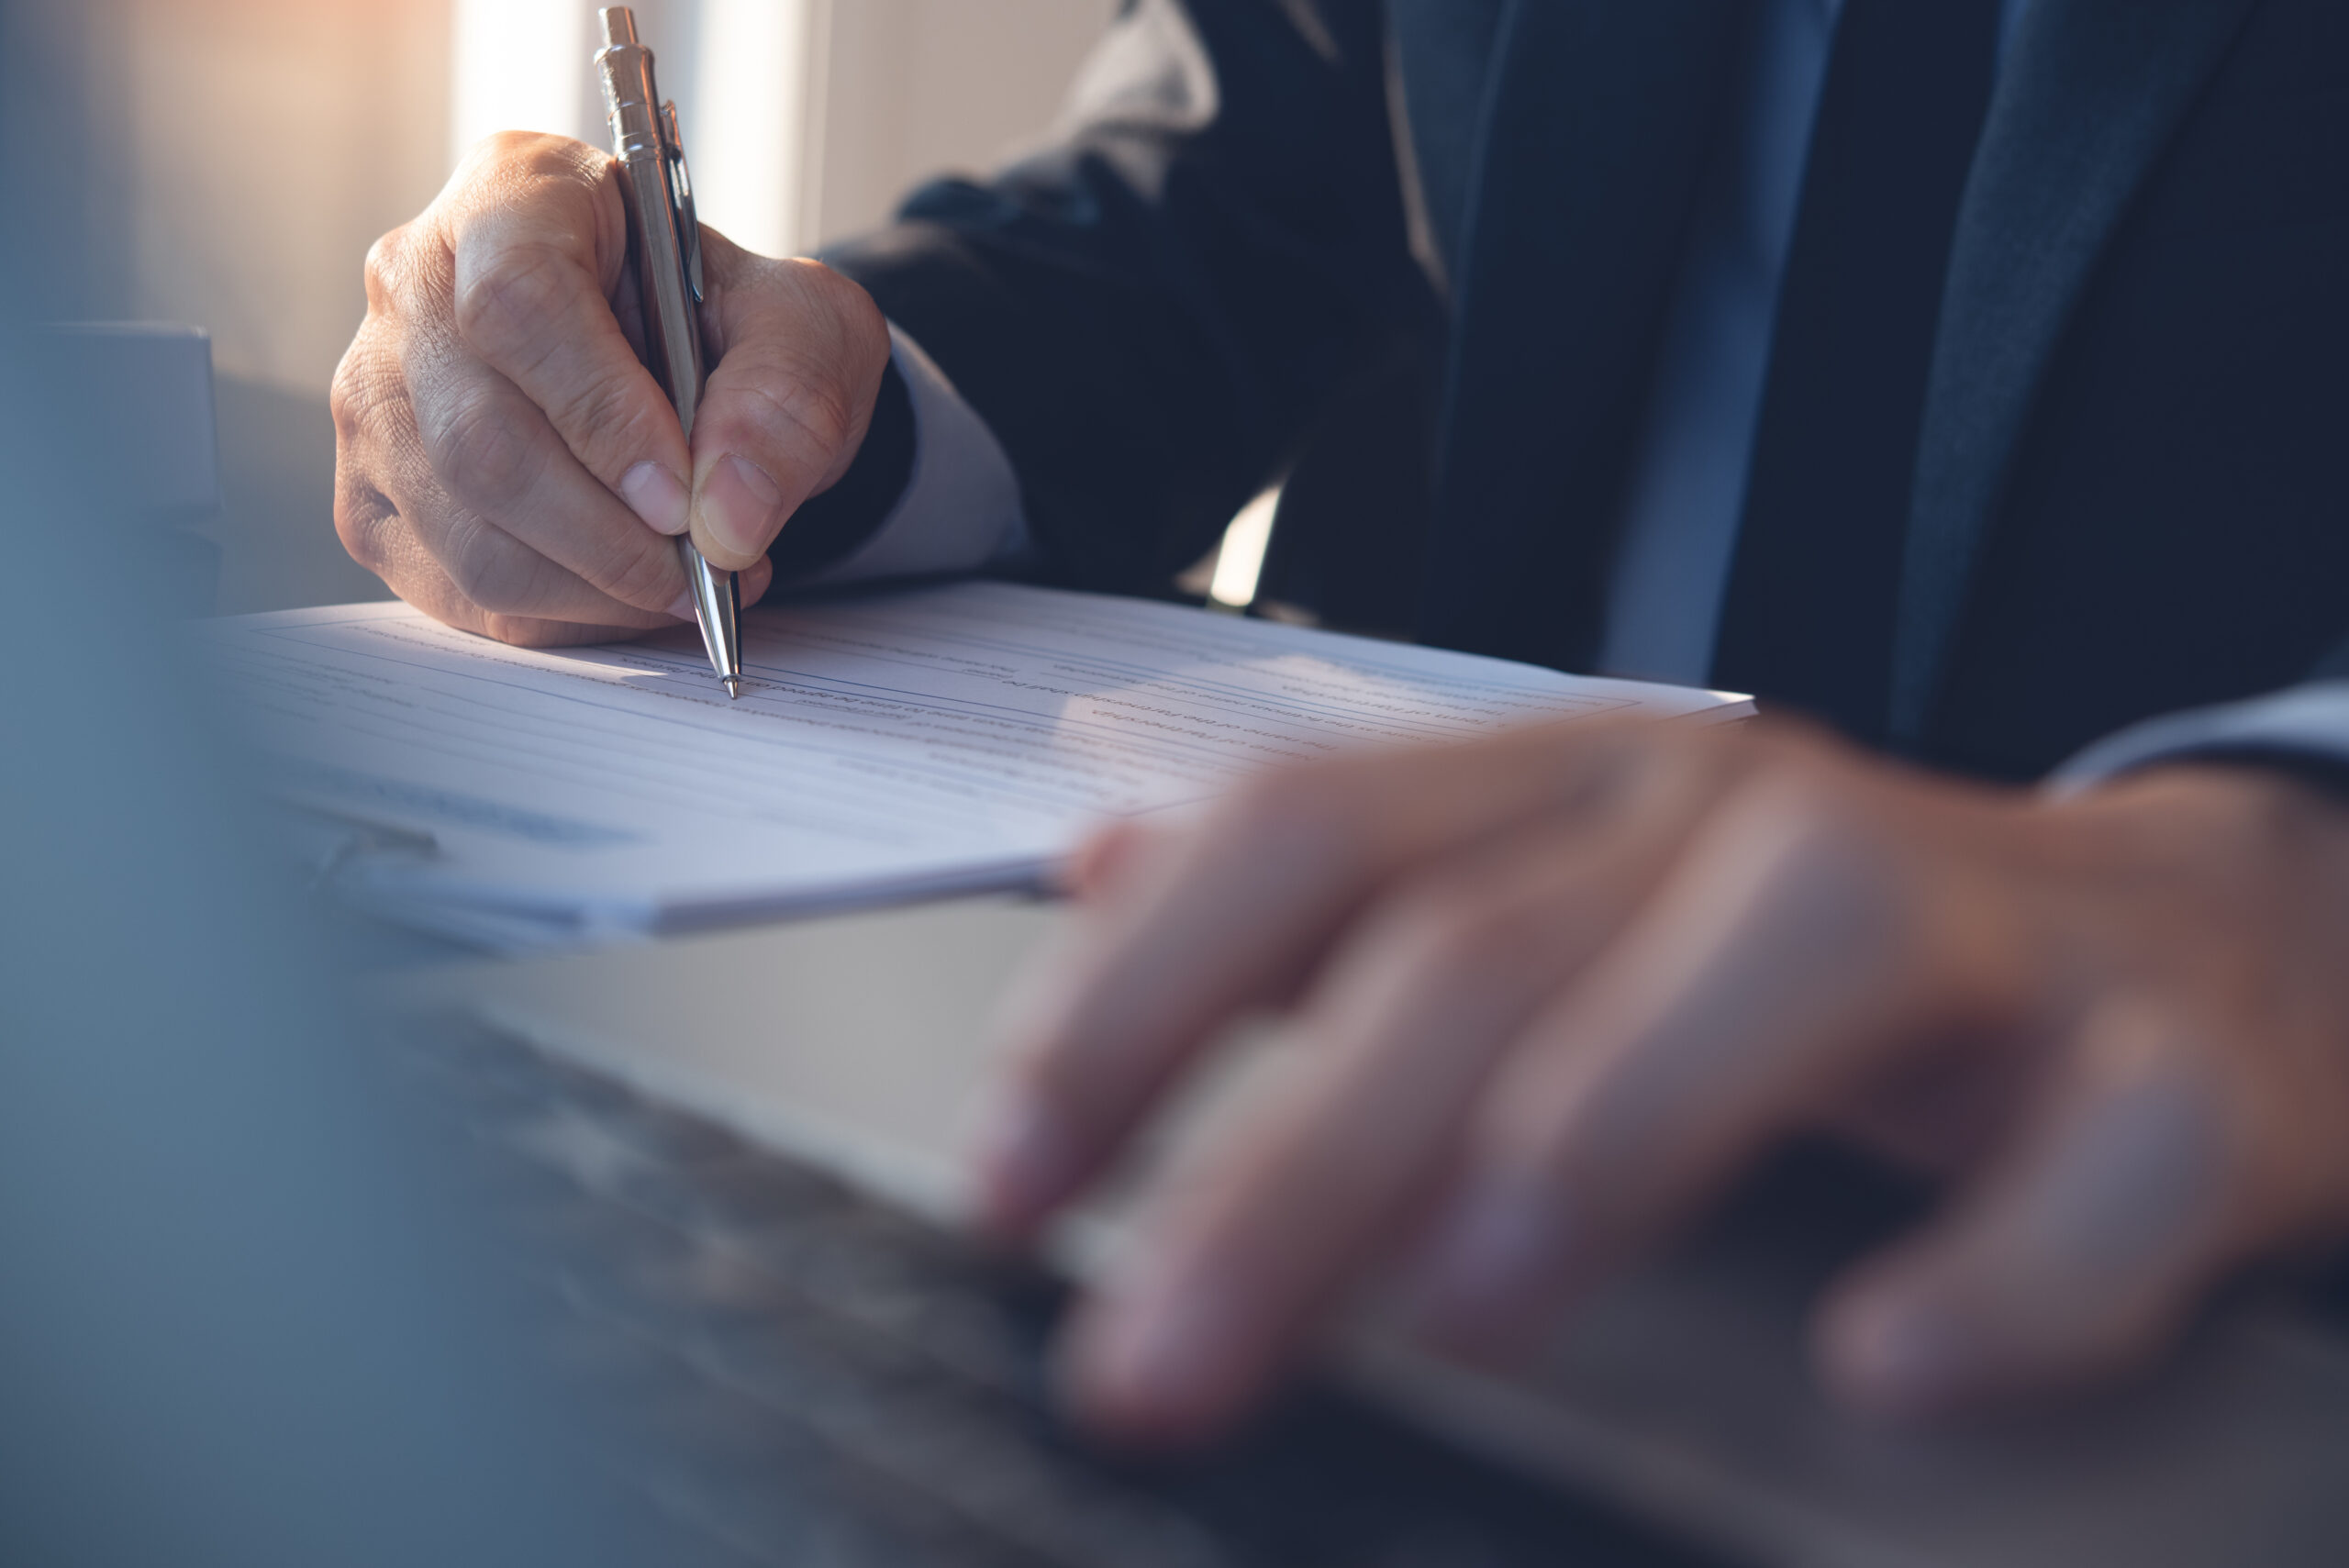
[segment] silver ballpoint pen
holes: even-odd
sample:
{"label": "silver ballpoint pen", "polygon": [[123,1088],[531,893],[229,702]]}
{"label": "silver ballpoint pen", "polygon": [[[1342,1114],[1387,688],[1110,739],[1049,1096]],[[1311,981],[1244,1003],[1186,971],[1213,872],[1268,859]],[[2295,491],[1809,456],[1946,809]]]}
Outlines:
{"label": "silver ballpoint pen", "polygon": [[[699,309],[704,298],[700,232],[674,102],[661,101],[655,84],[653,54],[640,42],[632,10],[622,6],[599,11],[604,43],[595,57],[613,136],[641,295],[646,362],[672,400],[689,442],[704,379]],[[739,589],[736,575],[713,569],[686,535],[675,544],[688,581],[708,660],[732,698],[738,697],[741,682]]]}

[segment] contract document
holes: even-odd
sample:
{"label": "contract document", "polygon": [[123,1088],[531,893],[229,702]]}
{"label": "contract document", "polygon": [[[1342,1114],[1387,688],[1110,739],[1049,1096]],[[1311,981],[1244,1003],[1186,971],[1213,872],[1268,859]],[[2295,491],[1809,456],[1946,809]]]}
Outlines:
{"label": "contract document", "polygon": [[197,634],[256,731],[267,787],[328,832],[335,884],[379,914],[505,951],[570,947],[913,897],[1037,884],[1094,822],[1205,802],[1250,772],[1351,748],[1461,739],[1530,721],[1634,712],[1703,723],[1749,713],[1742,699],[1699,690],[1564,675],[1531,666],[1132,600],[976,581],[852,599],[757,607],[744,617],[742,698],[729,703],[688,626],[637,642],[547,651],[513,648],[446,628],[401,605],[371,603],[204,622]]}

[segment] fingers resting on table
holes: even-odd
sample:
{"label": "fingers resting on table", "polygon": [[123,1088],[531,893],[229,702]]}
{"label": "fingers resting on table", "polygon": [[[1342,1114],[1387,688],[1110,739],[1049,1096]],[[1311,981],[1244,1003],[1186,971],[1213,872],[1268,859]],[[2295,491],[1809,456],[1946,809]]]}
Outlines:
{"label": "fingers resting on table", "polygon": [[[1007,1061],[974,1161],[979,1215],[999,1235],[1026,1237],[1081,1191],[1233,1019],[1269,1008],[1286,1014],[1294,1069],[1147,1196],[1139,1244],[1078,1314],[1066,1346],[1072,1394],[1089,1420],[1134,1439],[1188,1440],[1240,1418],[1332,1315],[1373,1280],[1401,1293],[1431,1341],[1474,1354],[1531,1342],[1564,1322],[1576,1296],[1660,1244],[1777,1141],[1867,1119],[1951,1183],[1943,1214],[1831,1291],[1818,1320],[1821,1371],[1847,1400],[1889,1413],[1920,1413],[2108,1376],[2173,1336],[2214,1279],[2247,1257],[2349,1227],[2349,1002],[2327,943],[2349,939],[2349,830],[2340,808],[2265,773],[2187,768],[2067,802],[1952,783],[1878,762],[1800,728],[1561,726],[1463,746],[1351,757],[1264,778],[1189,826],[1114,828],[1076,860],[1080,917],[1006,1017]],[[1934,1117],[1883,1118],[1887,1088],[1965,1108],[1966,1139],[1926,1135]]]}

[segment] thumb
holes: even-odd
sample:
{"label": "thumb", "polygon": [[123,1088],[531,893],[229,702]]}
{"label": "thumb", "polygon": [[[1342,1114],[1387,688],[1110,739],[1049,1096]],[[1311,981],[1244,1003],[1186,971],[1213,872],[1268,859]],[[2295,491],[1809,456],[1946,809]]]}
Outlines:
{"label": "thumb", "polygon": [[886,323],[863,288],[818,261],[758,258],[705,228],[705,272],[710,284],[703,318],[717,361],[707,381],[692,435],[694,474],[689,523],[694,542],[713,565],[742,571],[761,558],[799,505],[845,474],[864,437],[890,351]]}

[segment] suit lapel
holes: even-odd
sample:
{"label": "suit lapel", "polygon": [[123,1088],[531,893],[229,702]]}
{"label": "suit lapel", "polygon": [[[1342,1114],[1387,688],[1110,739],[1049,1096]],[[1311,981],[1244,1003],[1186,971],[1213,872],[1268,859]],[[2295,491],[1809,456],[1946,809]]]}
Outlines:
{"label": "suit lapel", "polygon": [[1739,0],[1511,0],[1500,23],[1473,156],[1444,406],[1421,635],[1446,645],[1553,662],[1580,656],[1571,640],[1595,627],[1605,534],[1598,510],[1616,476],[1625,432],[1612,428],[1633,408],[1661,306],[1674,279],[1691,194],[1709,151]]}
{"label": "suit lapel", "polygon": [[1894,668],[1892,732],[1897,741],[1917,742],[1928,720],[1980,554],[2038,387],[2073,311],[2113,232],[2257,0],[2032,0],[2002,74],[1961,210],[1920,446],[1918,475],[1907,541]]}

